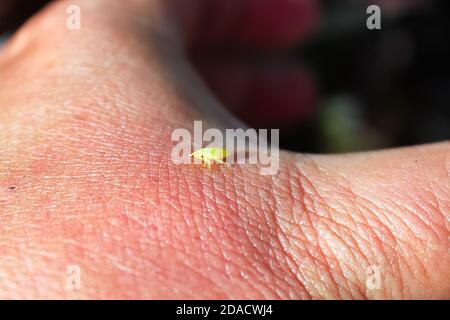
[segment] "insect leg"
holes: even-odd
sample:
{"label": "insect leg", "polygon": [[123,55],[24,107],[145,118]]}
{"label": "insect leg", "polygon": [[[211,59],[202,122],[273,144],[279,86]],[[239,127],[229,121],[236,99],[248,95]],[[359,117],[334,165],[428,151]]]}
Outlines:
{"label": "insect leg", "polygon": [[203,158],[204,164],[209,168],[207,169],[211,169],[211,165],[212,163],[210,159],[207,159]]}
{"label": "insect leg", "polygon": [[215,162],[226,165],[228,167],[232,166],[228,163],[218,159],[214,159]]}

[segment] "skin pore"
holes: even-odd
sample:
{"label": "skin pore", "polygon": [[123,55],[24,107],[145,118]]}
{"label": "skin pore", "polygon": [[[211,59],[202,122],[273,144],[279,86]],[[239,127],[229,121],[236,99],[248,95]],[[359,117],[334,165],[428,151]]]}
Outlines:
{"label": "skin pore", "polygon": [[[171,148],[170,135],[175,128],[190,128],[196,119],[214,127],[226,127],[234,122],[200,78],[187,58],[186,49],[200,37],[195,26],[204,1],[195,1],[187,13],[176,0],[169,7],[158,0],[138,0],[131,1],[81,0],[83,29],[72,33],[65,28],[67,1],[54,2],[24,25],[0,52],[0,275],[0,298],[231,298],[235,299],[382,298],[450,298],[449,211],[450,142],[383,151],[331,156],[308,155],[281,151],[279,175],[263,177],[255,165],[236,165],[208,170],[194,166],[173,164],[170,159]],[[250,25],[241,37],[262,47],[286,47],[304,36],[302,25],[297,34],[287,34],[282,43],[261,40]],[[66,289],[67,268],[76,264],[81,270],[81,289]],[[376,265],[381,271],[381,288],[373,290],[366,287],[367,269]],[[225,24],[223,38],[231,38]]]}

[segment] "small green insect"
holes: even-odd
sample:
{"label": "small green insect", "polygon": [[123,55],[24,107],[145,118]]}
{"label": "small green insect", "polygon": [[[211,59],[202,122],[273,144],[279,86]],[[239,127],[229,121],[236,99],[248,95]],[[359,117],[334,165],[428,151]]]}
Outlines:
{"label": "small green insect", "polygon": [[195,151],[190,155],[196,159],[202,160],[205,165],[210,169],[213,162],[215,162],[229,166],[226,162],[222,161],[230,155],[228,151],[225,149],[213,147],[206,147],[208,148],[203,148]]}

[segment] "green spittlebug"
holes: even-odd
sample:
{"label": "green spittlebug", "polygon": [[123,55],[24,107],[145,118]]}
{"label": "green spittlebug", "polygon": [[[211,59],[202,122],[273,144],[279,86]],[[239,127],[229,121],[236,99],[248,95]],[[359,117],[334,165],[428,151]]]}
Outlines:
{"label": "green spittlebug", "polygon": [[202,160],[205,165],[210,169],[213,162],[215,162],[229,166],[226,162],[222,161],[230,155],[228,151],[225,149],[213,147],[209,147],[205,148],[199,149],[195,151],[190,155],[196,159]]}

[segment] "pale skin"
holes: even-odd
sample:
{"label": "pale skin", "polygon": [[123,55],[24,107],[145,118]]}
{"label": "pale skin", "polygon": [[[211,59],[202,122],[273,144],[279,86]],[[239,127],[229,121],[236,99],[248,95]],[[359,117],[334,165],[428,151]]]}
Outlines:
{"label": "pale skin", "polygon": [[[450,298],[449,218],[450,214],[450,142],[391,150],[335,156],[305,155],[282,151],[278,176],[261,176],[257,167],[236,165],[209,170],[200,166],[176,166],[170,160],[170,136],[173,129],[192,126],[194,120],[201,120],[213,127],[227,126],[223,116],[217,116],[221,106],[199,79],[184,54],[182,43],[188,44],[194,33],[190,28],[201,10],[194,0],[191,11],[179,10],[177,2],[163,11],[159,0],[113,1],[80,1],[83,17],[82,31],[70,33],[65,27],[67,2],[60,1],[43,10],[23,27],[0,53],[0,298],[254,298],[258,299],[387,298]],[[78,265],[82,273],[80,290],[66,290],[66,270],[69,265]],[[373,265],[380,267],[382,280],[381,289],[369,290],[366,286],[366,270]],[[298,35],[286,36],[284,45],[293,43]]]}

